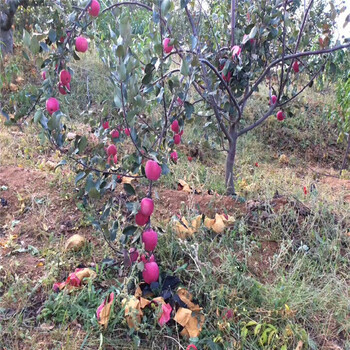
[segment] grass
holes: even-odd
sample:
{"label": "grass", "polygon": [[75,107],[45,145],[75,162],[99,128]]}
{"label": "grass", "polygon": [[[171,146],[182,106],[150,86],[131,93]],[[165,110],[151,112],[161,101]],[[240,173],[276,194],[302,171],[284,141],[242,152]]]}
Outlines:
{"label": "grass", "polygon": [[[321,129],[329,126],[318,103],[324,97],[313,91],[309,108],[282,125],[272,119],[260,129],[240,140],[236,170],[238,194],[248,202],[259,201],[260,208],[237,216],[235,225],[219,236],[202,226],[192,239],[182,241],[177,238],[171,221],[157,221],[160,236],[156,254],[163,273],[176,274],[202,307],[206,320],[197,345],[201,349],[295,349],[301,341],[305,349],[350,349],[349,287],[349,204],[343,201],[348,191],[323,181],[320,173],[336,174],[331,167],[308,162],[301,155],[310,148],[318,145],[332,155],[323,159],[335,165],[339,157],[333,155],[335,147],[332,133],[321,133]],[[174,323],[162,328],[157,325],[157,309],[147,310],[139,332],[131,331],[126,323],[122,301],[131,292],[133,280],[140,279],[136,266],[128,279],[128,271],[121,262],[112,268],[101,268],[103,258],[117,258],[98,231],[91,226],[91,221],[100,214],[101,203],[82,202],[78,192],[74,192],[74,172],[67,167],[54,170],[48,166],[47,161],[58,163],[61,156],[37,140],[38,128],[31,124],[20,134],[17,129],[8,129],[0,125],[1,165],[33,169],[48,176],[49,180],[40,194],[26,192],[31,199],[25,203],[30,215],[14,212],[0,224],[0,234],[6,236],[11,233],[10,224],[17,217],[26,224],[29,217],[38,217],[39,226],[30,228],[30,237],[38,252],[19,253],[28,226],[23,226],[4,256],[8,265],[0,267],[0,330],[0,347],[11,349],[132,349],[138,346],[143,349],[178,349],[180,344],[185,348],[189,342],[179,335],[179,330]],[[224,153],[211,149],[194,128],[186,132],[177,165],[171,165],[171,175],[162,177],[157,187],[176,189],[178,178],[205,192],[209,190],[223,194]],[[85,122],[79,115],[86,104],[86,81],[88,73],[91,92],[95,90],[93,113],[99,120],[104,98],[109,96],[108,85],[104,83],[103,69],[94,55],[86,57],[74,67],[76,84],[73,95],[62,106],[78,131]],[[53,282],[64,280],[80,264],[97,269],[97,278],[71,293],[52,293]],[[112,290],[117,296],[108,328],[102,331],[95,316],[96,309]],[[75,253],[64,251],[65,240],[73,233],[83,233],[89,241],[83,250]],[[288,198],[289,203],[275,210],[273,197],[276,192]],[[186,157],[195,149],[201,149],[202,155],[189,163]],[[197,215],[196,208],[189,206],[182,209],[188,219]],[[260,96],[256,105],[249,106],[252,115],[266,101]],[[25,264],[36,264],[43,261],[43,267],[27,270]],[[300,202],[307,208],[307,215],[299,214]],[[67,220],[71,223],[68,233],[61,227]],[[287,155],[288,162],[280,162],[280,154]],[[232,310],[232,318],[224,318],[228,310]],[[49,226],[45,231],[42,222]],[[309,191],[305,196],[303,186]]]}

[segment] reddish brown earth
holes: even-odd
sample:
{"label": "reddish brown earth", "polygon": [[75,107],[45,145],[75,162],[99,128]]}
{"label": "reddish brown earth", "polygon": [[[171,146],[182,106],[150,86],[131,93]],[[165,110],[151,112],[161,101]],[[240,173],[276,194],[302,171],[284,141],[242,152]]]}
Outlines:
{"label": "reddish brown earth", "polygon": [[344,198],[343,196],[345,202],[350,203],[350,180],[339,179],[334,177],[325,177],[322,179],[322,183],[326,184],[334,193],[340,193],[344,194]]}
{"label": "reddish brown earth", "polygon": [[[50,182],[54,179],[46,173],[15,167],[0,167],[0,187],[5,186],[8,190],[0,190],[0,197],[3,201],[0,205],[0,266],[6,266],[6,271],[0,269],[0,275],[7,273],[23,275],[34,282],[43,276],[44,262],[35,252],[32,247],[39,250],[47,246],[50,234],[67,236],[77,229],[77,224],[81,218],[81,214],[72,201],[61,197],[60,188],[50,186]],[[79,230],[79,233],[84,235],[84,230]]]}
{"label": "reddish brown earth", "polygon": [[[96,241],[87,227],[79,227],[79,222],[82,218],[81,212],[77,209],[74,199],[63,198],[64,191],[53,182],[53,176],[47,173],[16,167],[0,167],[0,188],[5,185],[8,190],[0,190],[0,197],[5,205],[0,205],[0,265],[7,266],[7,272],[14,275],[20,273],[35,281],[42,277],[44,270],[44,259],[28,250],[31,246],[39,250],[47,246],[50,233],[65,237],[63,241],[77,230],[90,241]],[[263,202],[251,201],[244,203],[229,197],[213,194],[191,194],[181,191],[157,188],[157,193],[155,217],[160,222],[169,221],[173,215],[183,215],[189,212],[200,213],[213,218],[216,213],[226,213],[235,217],[245,216],[250,223],[252,232],[258,236],[261,241],[257,247],[256,252],[247,263],[251,272],[263,279],[261,271],[267,272],[271,258],[279,249],[278,243],[270,240],[268,234],[261,231],[259,220],[266,219],[275,212],[281,211],[287,206],[293,208],[299,213],[299,221],[308,214],[309,209],[303,203],[280,196],[269,201],[268,205]],[[322,178],[323,183],[336,192],[349,193],[345,198],[350,200],[350,181],[337,179],[332,177]],[[213,258],[214,264],[221,263],[214,253]],[[240,260],[244,257],[237,256]]]}

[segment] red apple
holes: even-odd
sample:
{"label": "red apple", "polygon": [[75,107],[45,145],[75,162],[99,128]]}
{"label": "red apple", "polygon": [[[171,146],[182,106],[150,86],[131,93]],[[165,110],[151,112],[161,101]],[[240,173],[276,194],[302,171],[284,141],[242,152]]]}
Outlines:
{"label": "red apple", "polygon": [[109,129],[109,122],[107,121],[105,122],[103,122],[102,125],[103,129],[106,129],[104,130]]}
{"label": "red apple", "polygon": [[186,157],[188,158],[188,161],[192,162],[193,158],[190,156]]}
{"label": "red apple", "polygon": [[169,53],[173,50],[173,46],[170,46],[169,44],[171,40],[170,38],[165,38],[163,41],[163,46],[164,52],[168,54]]}
{"label": "red apple", "polygon": [[76,47],[76,51],[84,53],[85,52],[88,50],[88,43],[87,39],[81,36],[79,36],[78,38],[77,36],[75,43]]}
{"label": "red apple", "polygon": [[293,69],[295,73],[298,73],[299,71],[299,65],[298,61],[295,61],[292,66]]}
{"label": "red apple", "polygon": [[135,216],[135,221],[138,226],[142,226],[146,225],[149,220],[149,217],[148,216],[144,216],[141,212],[138,212]]}
{"label": "red apple", "polygon": [[57,99],[52,97],[46,101],[46,108],[49,114],[51,115],[58,110],[59,110],[59,103]]}
{"label": "red apple", "polygon": [[111,137],[115,139],[115,138],[119,138],[119,131],[115,129],[111,132]]}
{"label": "red apple", "polygon": [[110,157],[109,155],[107,161],[109,165],[117,164],[117,155],[112,156],[111,154]]}
{"label": "red apple", "polygon": [[179,133],[179,124],[178,120],[174,120],[171,125],[171,128],[174,133]]}
{"label": "red apple", "polygon": [[130,259],[132,263],[137,261],[137,260],[139,256],[138,250],[135,248],[130,248],[129,253]]}
{"label": "red apple", "polygon": [[178,153],[175,151],[173,151],[170,155],[170,159],[175,163],[177,163],[178,157]]}
{"label": "red apple", "polygon": [[181,135],[179,134],[175,134],[173,138],[175,146],[176,145],[177,145],[181,143]]}
{"label": "red apple", "polygon": [[144,281],[148,284],[150,284],[157,281],[159,277],[159,268],[156,262],[147,262],[144,266],[144,270],[143,270],[142,274]]}
{"label": "red apple", "polygon": [[66,95],[68,91],[69,93],[70,91],[70,86],[69,82],[67,85],[65,85],[61,83],[58,84],[58,89],[61,94]]}
{"label": "red apple", "polygon": [[282,110],[280,110],[278,111],[276,117],[277,115],[277,120],[282,121],[285,119],[285,116]]}
{"label": "red apple", "polygon": [[43,70],[42,75],[43,80],[46,80],[46,71],[44,71]]}
{"label": "red apple", "polygon": [[227,75],[225,75],[222,73],[221,75],[224,80],[224,81],[228,83],[230,81],[232,74],[231,72],[228,72]]}
{"label": "red apple", "polygon": [[71,77],[70,73],[66,70],[62,70],[60,73],[60,77],[59,75],[60,81],[65,86],[71,82]]}
{"label": "red apple", "polygon": [[117,149],[115,145],[114,144],[110,144],[112,145],[108,146],[107,151],[107,155],[110,156],[115,156],[117,153]]}
{"label": "red apple", "polygon": [[126,128],[125,127],[124,132],[126,136],[130,136],[131,132],[130,128]]}
{"label": "red apple", "polygon": [[193,344],[191,344],[187,346],[186,350],[197,350],[197,347]]}
{"label": "red apple", "polygon": [[156,161],[152,160],[148,160],[146,164],[145,169],[146,176],[149,180],[154,181],[158,180],[161,175],[162,169]]}
{"label": "red apple", "polygon": [[234,59],[236,55],[238,57],[240,55],[241,51],[241,47],[237,45],[234,45],[231,50],[232,54],[232,58]]}
{"label": "red apple", "polygon": [[150,198],[144,198],[141,200],[140,207],[140,211],[142,214],[143,215],[149,217],[151,216],[154,210],[154,203],[152,199]]}
{"label": "red apple", "polygon": [[179,97],[177,97],[177,102],[179,106],[183,106],[184,104],[183,100]]}
{"label": "red apple", "polygon": [[100,9],[100,5],[98,1],[94,0],[92,0],[89,8],[89,14],[94,17],[97,17],[99,15]]}
{"label": "red apple", "polygon": [[145,250],[149,252],[153,251],[156,248],[158,240],[158,236],[156,232],[152,230],[148,230],[142,233],[142,241],[145,247]]}
{"label": "red apple", "polygon": [[271,98],[271,104],[274,105],[277,101],[277,96],[276,95],[272,95]]}

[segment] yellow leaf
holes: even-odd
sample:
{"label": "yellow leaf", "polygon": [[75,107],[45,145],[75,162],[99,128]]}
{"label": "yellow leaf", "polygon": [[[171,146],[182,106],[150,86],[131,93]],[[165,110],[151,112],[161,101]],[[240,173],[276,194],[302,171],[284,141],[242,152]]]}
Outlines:
{"label": "yellow leaf", "polygon": [[218,214],[216,214],[215,217],[215,221],[212,227],[212,229],[214,232],[218,234],[223,233],[226,227],[226,226],[223,221],[221,216]]}
{"label": "yellow leaf", "polygon": [[114,297],[114,293],[111,293],[110,296],[108,296],[104,302],[104,305],[100,312],[98,316],[99,318],[98,323],[106,328],[107,328],[110,317],[111,308],[113,303]]}
{"label": "yellow leaf", "polygon": [[215,218],[216,219],[205,218],[204,223],[205,226],[209,229],[213,230],[215,233],[220,234],[224,232],[225,228],[231,226],[235,221],[234,217],[217,214],[216,213]]}
{"label": "yellow leaf", "polygon": [[10,83],[9,87],[10,85],[10,90],[14,92],[18,91],[18,86],[16,84]]}
{"label": "yellow leaf", "polygon": [[185,327],[191,317],[192,311],[186,308],[184,308],[180,307],[176,313],[174,317],[174,320],[182,326]]}
{"label": "yellow leaf", "polygon": [[192,220],[191,224],[193,228],[195,231],[196,233],[199,229],[201,224],[202,219],[202,215],[200,215],[198,216]]}
{"label": "yellow leaf", "polygon": [[199,311],[203,309],[198,305],[192,302],[192,294],[187,291],[186,289],[182,288],[178,290],[177,293],[179,297],[186,305],[191,311]]}
{"label": "yellow leaf", "polygon": [[288,164],[289,162],[289,158],[284,154],[282,154],[279,158],[279,163],[284,164]]}
{"label": "yellow leaf", "polygon": [[203,326],[205,319],[204,315],[197,313],[195,313],[189,317],[188,321],[184,327],[180,334],[185,337],[191,338],[195,338],[199,336]]}
{"label": "yellow leaf", "polygon": [[20,84],[24,81],[24,78],[20,76],[19,75],[16,79],[16,81],[19,85]]}
{"label": "yellow leaf", "polygon": [[230,226],[234,224],[235,222],[235,218],[233,216],[225,215],[221,215],[223,221],[226,226]]}
{"label": "yellow leaf", "polygon": [[151,303],[150,301],[144,298],[140,297],[140,308],[143,309]]}
{"label": "yellow leaf", "polygon": [[126,299],[123,300],[122,303],[125,307],[125,315],[127,323],[130,328],[138,329],[138,325],[141,321],[143,314],[142,310],[141,312],[140,302],[135,296],[131,296],[128,300]]}
{"label": "yellow leaf", "polygon": [[82,236],[78,234],[75,234],[68,239],[65,245],[65,250],[70,250],[77,251],[81,249],[85,244],[86,243],[86,239]]}
{"label": "yellow leaf", "polygon": [[181,223],[180,221],[176,221],[175,224],[175,231],[177,235],[180,239],[185,239],[189,237],[192,237],[194,232],[193,230],[189,225],[186,219],[184,217],[181,219]]}
{"label": "yellow leaf", "polygon": [[96,278],[97,274],[92,270],[88,268],[83,268],[83,269],[75,273],[75,274],[79,279],[82,282],[84,282],[84,278],[89,278],[93,279]]}
{"label": "yellow leaf", "polygon": [[209,229],[211,229],[215,222],[215,219],[211,219],[207,217],[206,217],[204,221],[204,225]]}
{"label": "yellow leaf", "polygon": [[178,180],[178,188],[183,191],[188,193],[192,193],[193,191],[193,190],[188,184],[188,183],[183,180],[179,179],[181,180]]}
{"label": "yellow leaf", "polygon": [[[122,179],[121,183],[124,184],[132,184],[132,183],[137,181],[137,179],[135,178],[123,176]],[[136,174],[132,175],[134,176],[138,175]]]}

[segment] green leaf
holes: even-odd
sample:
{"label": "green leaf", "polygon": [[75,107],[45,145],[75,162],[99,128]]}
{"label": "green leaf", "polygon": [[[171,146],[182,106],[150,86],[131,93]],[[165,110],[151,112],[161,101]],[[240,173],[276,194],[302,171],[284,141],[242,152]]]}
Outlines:
{"label": "green leaf", "polygon": [[134,234],[136,232],[137,228],[138,227],[131,225],[133,226],[126,226],[128,227],[124,228],[123,233],[125,236],[130,236]]}
{"label": "green leaf", "polygon": [[150,83],[152,80],[152,73],[148,73],[150,74],[147,74],[143,77],[142,82],[142,84],[146,85]]}
{"label": "green leaf", "polygon": [[331,61],[329,68],[331,74],[335,74],[337,70],[337,69],[336,65],[332,62]]}
{"label": "green leaf", "polygon": [[189,67],[189,65],[186,59],[183,59],[182,62],[180,72],[182,75],[187,76],[190,74]]}
{"label": "green leaf", "polygon": [[33,117],[34,123],[39,123],[39,121],[40,121],[43,114],[41,110],[38,110],[34,115],[34,119]]}
{"label": "green leaf", "polygon": [[130,23],[129,18],[125,16],[121,19],[119,28],[120,30],[120,34],[126,43],[130,40],[131,36],[131,27]]}
{"label": "green leaf", "polygon": [[23,50],[22,49],[22,54],[24,58],[28,61],[30,60],[28,54]]}
{"label": "green leaf", "polygon": [[185,110],[186,118],[189,119],[191,118],[192,114],[194,111],[194,106],[188,102],[186,100],[185,102]]}
{"label": "green leaf", "polygon": [[100,193],[94,186],[93,189],[92,187],[88,193],[88,196],[92,199],[99,199],[100,197]]}
{"label": "green leaf", "polygon": [[80,58],[77,54],[76,51],[73,51],[73,58],[78,61],[80,60]]}
{"label": "green leaf", "polygon": [[67,161],[65,160],[63,160],[59,162],[54,169],[55,171],[58,167],[63,166],[67,164]]}
{"label": "green leaf", "polygon": [[32,37],[30,45],[30,49],[33,54],[35,55],[35,54],[39,53],[40,49],[40,45],[36,37]]}
{"label": "green leaf", "polygon": [[197,48],[197,44],[198,42],[197,37],[196,37],[192,35],[191,38],[191,47],[192,51],[195,50],[196,46]]}
{"label": "green leaf", "polygon": [[24,45],[28,47],[29,48],[30,48],[31,42],[31,38],[29,33],[25,30],[23,30],[23,41]]}
{"label": "green leaf", "polygon": [[48,36],[50,41],[53,43],[56,41],[56,36],[57,38],[56,31],[54,29],[50,29]]}
{"label": "green leaf", "polygon": [[82,136],[78,142],[78,147],[79,153],[83,153],[85,150],[87,146],[88,142],[87,138],[88,137],[84,136],[83,137]]}
{"label": "green leaf", "polygon": [[83,171],[83,172],[78,173],[76,177],[75,178],[75,185],[84,178],[86,177],[87,173]]}
{"label": "green leaf", "polygon": [[120,109],[121,107],[122,109],[122,105],[121,92],[120,88],[117,87],[116,89],[116,93],[114,97],[114,103],[116,107]]}
{"label": "green leaf", "polygon": [[122,82],[123,81],[126,79],[126,68],[124,64],[125,63],[121,63],[117,68],[118,74],[119,74],[119,78]]}
{"label": "green leaf", "polygon": [[182,9],[186,7],[190,1],[191,0],[181,0],[180,5],[181,3],[181,7]]}
{"label": "green leaf", "polygon": [[170,173],[170,170],[167,164],[168,163],[163,163],[162,166],[162,175],[166,175]]}
{"label": "green leaf", "polygon": [[249,34],[249,38],[252,39],[256,36],[258,29],[257,25],[256,27],[255,25],[251,30]]}
{"label": "green leaf", "polygon": [[171,7],[171,1],[169,0],[163,0],[161,6],[161,12],[163,16],[166,16],[169,11]]}
{"label": "green leaf", "polygon": [[124,189],[127,194],[131,196],[131,195],[135,195],[136,193],[132,185],[128,184],[124,184]]}
{"label": "green leaf", "polygon": [[117,50],[116,48],[116,53],[118,57],[123,57],[125,53],[124,46],[122,45],[118,45]]}

